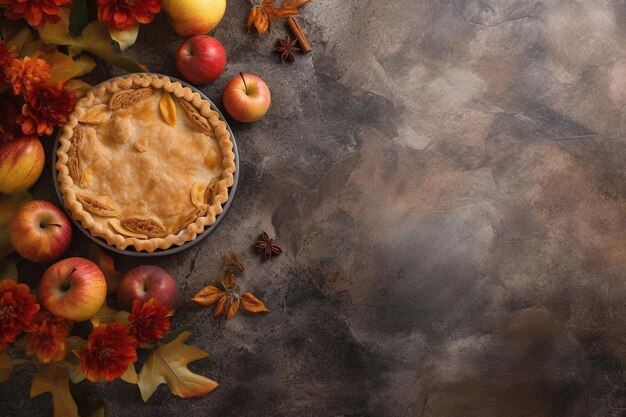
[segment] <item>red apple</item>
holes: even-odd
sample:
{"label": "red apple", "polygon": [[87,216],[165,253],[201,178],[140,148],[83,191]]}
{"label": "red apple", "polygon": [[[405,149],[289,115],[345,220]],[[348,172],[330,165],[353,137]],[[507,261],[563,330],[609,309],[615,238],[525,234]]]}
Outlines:
{"label": "red apple", "polygon": [[127,272],[120,283],[117,294],[120,307],[124,310],[131,311],[134,300],[138,299],[145,301],[154,298],[172,311],[176,309],[179,297],[179,290],[177,284],[168,272],[161,268],[156,266],[145,265],[137,267]]}
{"label": "red apple", "polygon": [[186,80],[194,84],[206,84],[216,79],[223,71],[226,65],[226,52],[222,44],[216,39],[207,35],[199,35],[190,38],[183,42],[178,49],[176,57],[176,64],[178,69]]}
{"label": "red apple", "polygon": [[19,255],[28,260],[35,262],[46,262],[59,258],[69,247],[72,236],[72,229],[69,221],[65,214],[57,207],[49,202],[41,200],[34,200],[26,203],[19,208],[9,223],[9,238],[12,245]]}
{"label": "red apple", "polygon": [[44,150],[40,141],[37,137],[31,136],[12,140],[4,144],[0,145],[0,192],[7,194],[11,194],[18,190],[26,189],[32,186],[40,176],[44,167],[45,155]]}
{"label": "red apple", "polygon": [[44,272],[39,285],[39,292],[42,305],[53,314],[75,321],[84,321],[94,316],[97,311],[101,308],[105,301],[107,291],[105,277],[96,264],[84,258],[72,257],[60,261],[52,265]]}
{"label": "red apple", "polygon": [[241,73],[229,81],[225,88],[222,99],[227,112],[235,119],[241,122],[252,122],[260,120],[267,112],[270,106],[271,100],[271,96],[270,91],[266,83],[260,78],[254,75]]}

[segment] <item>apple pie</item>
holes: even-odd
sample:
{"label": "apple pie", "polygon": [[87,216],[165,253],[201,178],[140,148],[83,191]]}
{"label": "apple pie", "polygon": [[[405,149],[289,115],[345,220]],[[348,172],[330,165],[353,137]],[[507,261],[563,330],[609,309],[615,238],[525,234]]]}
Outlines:
{"label": "apple pie", "polygon": [[211,108],[211,104],[197,93],[166,77],[134,74],[125,78],[117,78],[95,88],[78,102],[60,136],[56,167],[64,204],[74,218],[93,235],[104,239],[110,245],[122,250],[132,246],[135,250],[150,252],[183,244],[194,239],[222,213],[222,205],[228,200],[236,169],[232,138],[226,125]]}

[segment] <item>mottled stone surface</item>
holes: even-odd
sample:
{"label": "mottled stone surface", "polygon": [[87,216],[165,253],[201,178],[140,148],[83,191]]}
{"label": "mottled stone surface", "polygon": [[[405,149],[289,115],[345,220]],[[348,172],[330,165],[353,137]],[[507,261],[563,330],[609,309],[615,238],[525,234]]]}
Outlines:
{"label": "mottled stone surface", "polygon": [[[280,22],[270,36],[259,38],[243,30],[248,2],[229,0],[227,14],[216,34],[230,54],[226,74],[203,90],[221,106],[219,98],[226,82],[239,71],[253,72],[266,79],[273,93],[272,109],[266,119],[251,125],[232,123],[240,148],[242,165],[239,193],[226,219],[215,233],[195,247],[179,255],[152,261],[174,273],[187,299],[219,273],[221,251],[230,248],[244,252],[248,266],[241,284],[265,300],[272,313],[262,317],[242,315],[220,327],[208,311],[187,304],[175,315],[174,324],[193,327],[193,343],[211,353],[210,358],[194,363],[193,369],[220,382],[219,388],[202,399],[181,400],[162,387],[143,405],[136,387],[121,382],[87,386],[93,395],[104,399],[110,416],[313,416],[544,417],[623,416],[626,411],[626,382],[622,368],[626,355],[626,156],[624,136],[626,129],[626,7],[623,1],[445,0],[313,0],[300,18],[315,50],[292,64],[279,64],[270,51],[276,38],[287,33]],[[138,44],[128,51],[155,71],[178,76],[172,57],[180,41],[161,16],[155,24],[142,28]],[[50,416],[52,407],[48,395],[28,400],[31,373],[19,373],[12,385],[0,385],[0,415]],[[261,229],[277,235],[286,254],[263,264],[249,246]],[[35,188],[36,197],[53,198],[49,174]],[[78,235],[71,254],[85,254],[87,239]],[[116,73],[104,64],[93,77],[100,81]],[[138,259],[116,258],[124,271],[142,262]]]}

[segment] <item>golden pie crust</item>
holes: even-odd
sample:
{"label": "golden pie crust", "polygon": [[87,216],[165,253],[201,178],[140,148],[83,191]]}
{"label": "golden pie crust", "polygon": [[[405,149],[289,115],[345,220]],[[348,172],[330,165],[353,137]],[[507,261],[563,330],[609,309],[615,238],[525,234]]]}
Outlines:
{"label": "golden pie crust", "polygon": [[127,77],[114,79],[93,89],[78,102],[60,136],[56,167],[64,204],[74,218],[93,235],[105,239],[109,245],[122,249],[132,246],[135,250],[150,252],[183,244],[194,239],[216,220],[229,196],[229,189],[233,184],[236,166],[232,139],[226,125],[199,94],[167,78],[154,75],[134,74]]}

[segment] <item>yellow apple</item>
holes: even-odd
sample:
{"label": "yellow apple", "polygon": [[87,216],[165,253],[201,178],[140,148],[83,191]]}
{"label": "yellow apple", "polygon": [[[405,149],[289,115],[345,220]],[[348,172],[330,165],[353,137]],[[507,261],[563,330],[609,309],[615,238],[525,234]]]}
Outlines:
{"label": "yellow apple", "polygon": [[177,34],[184,37],[190,37],[207,33],[215,27],[220,22],[224,15],[226,7],[226,0],[162,0],[162,8],[169,17],[173,27]]}
{"label": "yellow apple", "polygon": [[44,150],[38,138],[33,136],[16,139],[0,145],[0,192],[6,194],[11,194],[19,190],[23,190],[32,186],[40,176],[44,167],[45,157]]}

